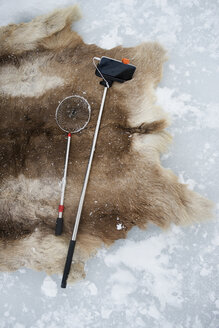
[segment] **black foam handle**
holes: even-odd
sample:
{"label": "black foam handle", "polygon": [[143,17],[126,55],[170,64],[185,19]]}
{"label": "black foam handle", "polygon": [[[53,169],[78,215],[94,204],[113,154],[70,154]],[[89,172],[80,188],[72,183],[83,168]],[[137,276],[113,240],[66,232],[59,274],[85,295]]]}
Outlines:
{"label": "black foam handle", "polygon": [[61,284],[61,288],[66,288],[68,276],[71,268],[71,266],[74,250],[76,242],[77,241],[71,240],[69,244],[68,252],[67,256],[64,270]]}
{"label": "black foam handle", "polygon": [[58,236],[62,234],[63,228],[63,218],[57,218],[56,223],[55,231],[55,235]]}

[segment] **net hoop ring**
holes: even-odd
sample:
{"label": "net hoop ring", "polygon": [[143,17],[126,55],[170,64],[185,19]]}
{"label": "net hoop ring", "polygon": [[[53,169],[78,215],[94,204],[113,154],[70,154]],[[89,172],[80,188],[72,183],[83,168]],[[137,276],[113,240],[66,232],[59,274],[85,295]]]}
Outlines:
{"label": "net hoop ring", "polygon": [[[68,133],[73,133],[71,134],[77,133],[84,129],[86,127],[90,120],[91,113],[91,109],[90,105],[87,100],[83,97],[78,95],[71,95],[73,96],[69,96],[65,98],[61,101],[56,109],[55,118],[57,124],[61,130]],[[58,121],[57,116],[60,106],[62,105],[64,101],[68,99],[75,97],[73,98],[79,98],[86,102],[88,110],[88,118],[84,125],[80,128],[79,129],[72,132],[72,131],[65,130],[65,129],[61,127]]]}

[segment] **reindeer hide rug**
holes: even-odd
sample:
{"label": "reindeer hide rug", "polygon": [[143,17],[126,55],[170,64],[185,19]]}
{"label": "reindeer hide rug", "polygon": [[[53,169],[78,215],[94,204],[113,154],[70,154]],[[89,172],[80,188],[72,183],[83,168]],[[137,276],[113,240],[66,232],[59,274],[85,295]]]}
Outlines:
{"label": "reindeer hide rug", "polygon": [[[201,220],[212,216],[212,203],[198,194],[188,189],[186,185],[179,183],[178,178],[168,169],[163,168],[160,163],[160,154],[165,151],[172,138],[165,129],[169,124],[168,115],[156,105],[155,88],[162,77],[162,66],[167,56],[162,46],[157,43],[149,42],[130,48],[119,46],[109,50],[102,49],[93,44],[85,44],[80,36],[72,30],[72,23],[80,18],[80,12],[77,6],[55,11],[48,15],[40,16],[27,23],[13,24],[0,28],[0,111],[1,115],[0,166],[1,191],[0,206],[0,271],[15,270],[23,266],[34,269],[45,271],[49,274],[62,273],[65,261],[68,245],[72,232],[79,199],[82,187],[104,87],[99,84],[100,80],[95,74],[92,58],[106,56],[120,60],[124,57],[129,58],[131,63],[137,67],[133,79],[123,84],[114,83],[107,94],[102,121],[80,224],[74,258],[74,262],[69,279],[73,281],[84,277],[84,263],[102,244],[109,245],[118,239],[125,238],[128,231],[135,226],[145,228],[150,221],[163,228],[167,228],[171,223],[179,225]],[[57,126],[55,120],[55,111],[61,99],[74,94],[85,97],[91,106],[91,120],[84,130],[72,136],[65,200],[64,221],[64,233],[60,236],[55,236],[54,232],[58,209],[66,148],[66,135]]]}

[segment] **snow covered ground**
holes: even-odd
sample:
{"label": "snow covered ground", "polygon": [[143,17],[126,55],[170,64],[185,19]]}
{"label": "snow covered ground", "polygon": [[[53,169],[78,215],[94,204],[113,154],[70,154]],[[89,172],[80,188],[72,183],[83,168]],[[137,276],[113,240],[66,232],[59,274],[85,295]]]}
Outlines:
{"label": "snow covered ground", "polygon": [[[219,239],[218,232],[219,223],[216,220],[183,228],[174,226],[167,233],[152,225],[145,232],[135,228],[129,233],[127,240],[119,240],[109,249],[102,248],[94,259],[89,260],[86,267],[87,275],[86,279],[64,290],[59,287],[61,277],[57,276],[48,277],[43,272],[39,273],[23,268],[13,273],[0,273],[0,328],[66,328],[133,328],[143,327],[150,328],[219,328],[218,271],[217,259]],[[219,80],[219,2],[215,0],[130,0],[96,1],[77,0],[83,12],[83,19],[76,24],[75,28],[83,37],[86,42],[109,48],[121,44],[125,46],[133,46],[143,41],[159,40],[168,49],[169,61],[165,64],[163,79],[157,90],[158,103],[172,116],[172,125],[169,132],[175,137],[169,153],[162,156],[163,165],[172,169],[179,177],[182,183],[186,183],[193,189],[213,200],[217,205],[217,216],[219,212],[219,94],[218,90]],[[77,1],[63,0],[0,0],[0,25],[27,21],[40,14],[46,13],[55,8],[73,4]]]}

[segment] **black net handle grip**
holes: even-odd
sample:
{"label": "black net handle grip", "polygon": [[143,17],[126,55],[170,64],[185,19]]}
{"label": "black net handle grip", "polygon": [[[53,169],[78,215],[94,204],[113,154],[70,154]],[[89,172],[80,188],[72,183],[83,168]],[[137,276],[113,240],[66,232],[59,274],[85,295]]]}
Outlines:
{"label": "black net handle grip", "polygon": [[71,265],[73,257],[74,250],[76,242],[75,240],[71,240],[69,244],[68,252],[64,269],[61,285],[61,288],[66,288],[68,276],[71,268]]}
{"label": "black net handle grip", "polygon": [[55,231],[55,235],[58,236],[62,234],[63,228],[63,218],[57,218],[56,223]]}

